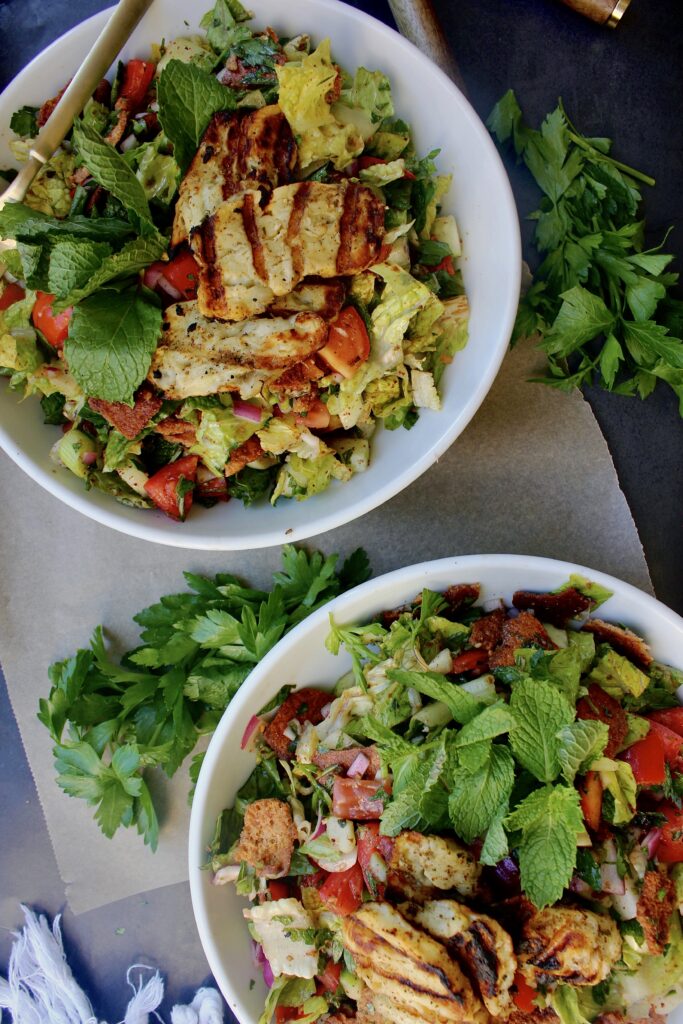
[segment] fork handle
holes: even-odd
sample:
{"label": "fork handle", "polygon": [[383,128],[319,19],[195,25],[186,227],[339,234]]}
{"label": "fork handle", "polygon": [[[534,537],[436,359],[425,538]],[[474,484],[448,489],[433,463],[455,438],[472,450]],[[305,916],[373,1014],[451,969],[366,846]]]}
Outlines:
{"label": "fork handle", "polygon": [[71,81],[47,122],[35,139],[30,155],[42,163],[49,160],[72,126],[73,120],[81,111],[111,64],[150,5],[153,0],[120,0],[114,12]]}
{"label": "fork handle", "polygon": [[455,83],[465,93],[465,86],[460,72],[430,0],[388,0],[395,21],[400,32],[444,71]]}

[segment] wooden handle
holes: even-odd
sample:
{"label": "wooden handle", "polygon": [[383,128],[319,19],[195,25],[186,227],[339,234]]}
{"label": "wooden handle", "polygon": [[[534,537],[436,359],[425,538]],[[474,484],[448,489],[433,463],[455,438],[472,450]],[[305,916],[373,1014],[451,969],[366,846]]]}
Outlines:
{"label": "wooden handle", "polygon": [[431,0],[388,0],[393,15],[400,33],[416,46],[448,75],[462,91],[466,91],[461,74],[433,8]]}
{"label": "wooden handle", "polygon": [[615,28],[619,23],[623,14],[629,5],[630,0],[561,0],[565,4],[581,14],[600,24]]}
{"label": "wooden handle", "polygon": [[150,5],[153,0],[120,0],[114,12],[71,81],[49,119],[39,133],[30,154],[43,162],[50,158],[72,126],[74,117],[81,113],[87,101],[115,58]]}

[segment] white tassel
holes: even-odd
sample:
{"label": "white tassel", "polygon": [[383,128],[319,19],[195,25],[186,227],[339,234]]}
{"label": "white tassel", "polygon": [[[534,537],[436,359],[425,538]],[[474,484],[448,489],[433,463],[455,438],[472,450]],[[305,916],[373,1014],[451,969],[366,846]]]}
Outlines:
{"label": "white tassel", "polygon": [[10,1011],[14,1024],[43,1024],[48,1021],[52,1024],[97,1024],[91,1004],[76,982],[66,961],[59,924],[60,916],[55,917],[52,931],[45,916],[37,917],[30,909],[22,905],[26,923],[22,932],[17,934],[11,953],[7,981],[0,986],[0,1007]]}
{"label": "white tassel", "polygon": [[152,968],[141,964],[135,964],[128,969],[126,978],[129,985],[133,988],[134,994],[126,1009],[123,1024],[149,1024],[149,1014],[153,1012],[159,1021],[158,1014],[154,1013],[163,999],[164,991],[164,985],[158,971],[143,985],[142,973],[139,979],[139,984],[137,990],[130,978],[132,971],[136,969],[142,970],[152,970]]}
{"label": "white tassel", "polygon": [[[12,1024],[98,1024],[90,1002],[75,980],[65,958],[58,915],[51,930],[45,917],[36,915],[27,907],[22,905],[26,923],[22,931],[16,934],[10,957],[7,981],[0,977],[0,1022],[3,1018],[2,1009],[10,1010]],[[122,1024],[149,1024],[150,1014],[163,1024],[157,1010],[164,997],[164,984],[158,970],[137,963],[127,970],[127,980],[134,994],[128,1005]],[[200,988],[189,1006],[175,1005],[171,1012],[171,1024],[223,1024],[222,999],[214,988]],[[134,970],[155,972],[146,983],[140,973],[137,988],[130,977]]]}

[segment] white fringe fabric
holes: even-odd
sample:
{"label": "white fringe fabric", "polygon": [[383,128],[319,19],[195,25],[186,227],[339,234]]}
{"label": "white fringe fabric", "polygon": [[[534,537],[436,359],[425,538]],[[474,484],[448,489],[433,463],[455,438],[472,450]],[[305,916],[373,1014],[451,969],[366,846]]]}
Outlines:
{"label": "white fringe fabric", "polygon": [[[25,918],[24,929],[16,934],[10,957],[7,980],[0,977],[0,1021],[5,1021],[3,1010],[8,1010],[12,1024],[107,1024],[97,1020],[90,1001],[77,983],[66,960],[60,929],[60,916],[56,916],[51,929],[45,916],[36,916],[27,906],[22,906]],[[164,982],[156,970],[146,982],[142,972],[154,970],[142,964],[135,964],[127,971],[127,981],[134,993],[128,1004],[122,1024],[149,1024],[150,1014],[162,1024],[163,1020],[156,1011],[164,998]],[[175,1005],[171,1011],[171,1024],[223,1024],[223,1009],[220,995],[214,988],[199,988],[190,1005]],[[131,979],[135,970],[139,971],[137,987]]]}

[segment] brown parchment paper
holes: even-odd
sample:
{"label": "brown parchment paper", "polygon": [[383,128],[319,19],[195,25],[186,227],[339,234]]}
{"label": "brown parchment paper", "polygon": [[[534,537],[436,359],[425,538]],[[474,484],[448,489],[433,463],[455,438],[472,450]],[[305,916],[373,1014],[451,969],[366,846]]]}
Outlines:
{"label": "brown parchment paper", "polygon": [[[43,491],[2,454],[0,458],[0,540],[2,559],[0,590],[0,652],[10,696],[34,776],[70,907],[78,914],[130,895],[187,879],[186,840],[189,817],[187,772],[182,768],[171,783],[160,777],[156,789],[162,820],[159,850],[153,855],[134,832],[121,830],[112,841],[105,838],[94,823],[90,807],[61,793],[55,784],[50,738],[36,718],[38,699],[48,691],[47,666],[85,645],[95,625],[103,623],[122,650],[138,642],[131,616],[163,594],[183,590],[182,570],[210,573],[230,570],[258,586],[267,584],[280,562],[279,549],[231,553],[204,553],[164,547],[129,538],[90,521]],[[604,440],[591,411],[578,392],[567,395],[528,382],[540,356],[527,344],[509,353],[489,397],[463,435],[440,461],[399,496],[361,519],[307,543],[328,553],[346,554],[361,544],[368,550],[375,575],[419,561],[456,554],[494,552],[528,553],[570,560],[613,574],[651,593],[652,588],[640,541]]]}

